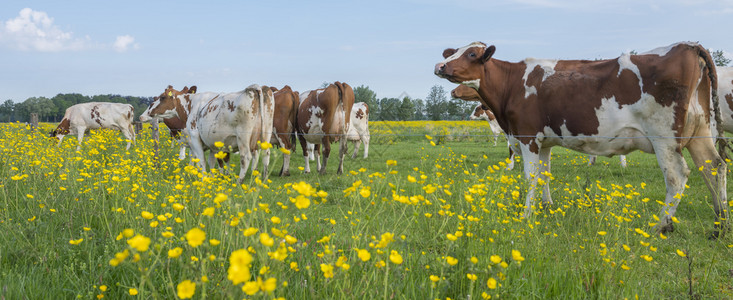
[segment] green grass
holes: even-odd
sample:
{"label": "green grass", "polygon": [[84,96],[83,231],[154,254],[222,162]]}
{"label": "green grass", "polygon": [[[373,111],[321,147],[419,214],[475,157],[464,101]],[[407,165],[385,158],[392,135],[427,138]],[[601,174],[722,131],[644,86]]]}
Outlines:
{"label": "green grass", "polygon": [[[520,218],[527,186],[521,178],[522,163],[510,172],[500,167],[508,151],[474,139],[448,139],[434,147],[423,137],[372,142],[369,159],[345,159],[345,175],[335,175],[337,160],[332,155],[327,175],[301,174],[303,159],[300,150],[293,154],[290,177],[277,177],[283,156],[277,149],[272,159],[270,181],[264,186],[248,175],[243,186],[236,185],[237,163],[230,175],[216,172],[202,180],[186,162],[177,161],[177,149],[164,137],[159,161],[153,160],[152,143],[145,132],[127,153],[117,133],[91,134],[80,152],[74,152],[76,140],[67,138],[59,149],[53,142],[18,125],[0,125],[0,187],[0,299],[131,298],[130,288],[137,288],[139,298],[173,299],[179,295],[175,287],[185,279],[196,283],[194,298],[233,299],[249,298],[324,299],[446,299],[491,298],[554,299],[689,298],[691,279],[693,298],[726,299],[733,297],[733,239],[730,234],[719,240],[707,240],[714,217],[709,193],[697,171],[693,170],[677,214],[676,231],[663,240],[652,228],[665,194],[664,182],[654,156],[637,152],[628,155],[629,167],[621,169],[617,158],[602,158],[593,166],[587,166],[587,156],[559,148],[554,149],[551,187],[554,206],[538,210],[529,220]],[[250,297],[228,279],[229,257],[236,249],[252,249],[251,280],[275,278],[278,284],[273,292],[259,291]],[[299,210],[291,200],[298,195],[291,185],[302,181],[329,194],[326,199],[310,194],[310,206]],[[152,240],[148,251],[135,250],[121,233],[127,228]],[[281,232],[296,238],[283,262],[272,258],[283,238],[276,236]],[[194,249],[183,236],[194,226],[206,232],[206,242]],[[130,255],[118,266],[110,266],[110,260],[127,249]],[[258,234],[266,232],[276,240],[272,246],[262,245]],[[384,233],[392,233],[395,239],[381,248],[377,247]],[[184,250],[179,258],[169,258],[167,251],[178,246]],[[367,249],[372,259],[363,262],[355,249]],[[333,278],[325,278],[321,265],[333,265]],[[403,258],[401,265],[389,261],[393,250]],[[217,194],[229,195],[218,207],[213,200]],[[259,230],[254,236],[243,235],[247,227]],[[491,277],[499,283],[493,290],[486,283]],[[514,249],[525,259],[520,262],[511,256]],[[205,208],[216,208],[212,216],[203,215]],[[335,265],[344,256],[348,269]],[[153,213],[154,219],[143,219],[143,212]],[[490,260],[498,255],[505,267]],[[71,245],[68,241],[84,238],[79,245]],[[175,202],[186,207],[180,211],[173,209]],[[210,245],[209,238],[222,242],[217,246]],[[456,258],[457,264],[449,265],[447,257]],[[676,250],[686,251],[688,257],[680,257]],[[368,198],[359,193],[368,188]]]}

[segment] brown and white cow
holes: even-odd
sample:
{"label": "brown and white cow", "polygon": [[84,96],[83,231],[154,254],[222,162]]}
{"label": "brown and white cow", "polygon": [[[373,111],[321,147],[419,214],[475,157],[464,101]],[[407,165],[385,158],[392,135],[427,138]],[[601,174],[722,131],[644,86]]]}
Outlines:
{"label": "brown and white cow", "polygon": [[723,130],[730,133],[733,133],[733,67],[717,67],[718,81],[718,94],[721,99],[720,103],[722,123]]}
{"label": "brown and white cow", "polygon": [[86,131],[92,129],[105,128],[117,130],[121,131],[124,136],[127,140],[127,145],[126,149],[129,149],[131,143],[135,141],[135,132],[132,124],[134,116],[134,109],[132,105],[119,103],[95,102],[87,102],[74,105],[66,109],[65,114],[61,122],[56,129],[51,132],[50,136],[59,138],[59,146],[64,136],[69,134],[77,136],[78,142],[77,150],[80,150],[83,138]]}
{"label": "brown and white cow", "polygon": [[297,117],[298,123],[298,136],[305,159],[304,173],[310,173],[310,168],[307,143],[315,144],[316,160],[320,160],[319,149],[322,144],[324,157],[319,172],[325,175],[327,163],[331,148],[330,143],[339,140],[339,166],[337,170],[338,175],[343,173],[343,160],[347,150],[347,141],[345,137],[350,125],[351,112],[355,97],[352,88],[347,83],[335,82],[325,88],[305,92],[300,95],[300,103]]}
{"label": "brown and white cow", "polygon": [[[179,160],[183,160],[186,155],[186,151],[187,143],[185,139],[181,133],[185,128],[186,124],[187,114],[182,113],[178,116],[174,116],[169,118],[163,119],[164,124],[167,126],[170,132],[170,136],[180,144],[179,156]],[[177,94],[195,94],[197,87],[193,86],[189,89],[186,85],[180,92],[176,91]],[[167,87],[173,91],[174,91],[170,85]],[[156,100],[160,97],[155,97],[154,100]],[[149,105],[151,108],[154,102]]]}
{"label": "brown and white cow", "polygon": [[[711,128],[711,112],[719,113],[716,107],[717,95],[717,82],[715,67],[709,54],[703,47],[695,43],[678,43],[640,55],[625,54],[616,59],[592,61],[528,59],[514,63],[491,58],[497,48],[476,42],[457,49],[447,49],[442,53],[445,60],[435,65],[435,74],[452,82],[469,86],[477,90],[483,103],[492,110],[511,143],[519,143],[524,161],[525,178],[531,183],[526,197],[525,218],[531,215],[534,197],[541,178],[548,181],[544,173],[550,170],[551,147],[559,146],[594,155],[611,155],[624,154],[637,150],[655,154],[665,177],[667,194],[656,230],[663,232],[674,230],[671,219],[674,215],[690,171],[681,152],[683,148],[687,148],[697,166],[705,169],[702,173],[711,192],[717,221],[727,220],[726,165],[716,147]],[[550,189],[547,183],[542,192],[544,204],[551,204]]]}
{"label": "brown and white cow", "polygon": [[[297,130],[296,130],[298,106],[299,102],[299,93],[292,90],[290,86],[286,85],[281,89],[271,88],[274,93],[275,109],[273,120],[273,133],[271,141],[273,145],[277,144],[291,152],[295,152]],[[280,172],[280,176],[290,176],[289,170],[290,154],[284,154],[283,166]]]}
{"label": "brown and white cow", "polygon": [[368,156],[370,138],[369,127],[369,108],[367,104],[363,102],[359,102],[352,105],[350,124],[347,134],[347,140],[354,142],[354,151],[351,157],[355,159],[362,143],[364,144],[364,150],[363,157],[365,160]]}
{"label": "brown and white cow", "polygon": [[[218,93],[208,92],[196,94],[184,94],[169,87],[140,117],[141,121],[146,122],[153,118],[168,118],[175,116],[187,120],[185,131],[192,156],[199,159],[198,163],[202,171],[206,171],[204,151],[211,150],[208,161],[210,168],[214,167],[214,153],[220,150],[228,153],[239,151],[241,156],[239,180],[241,182],[245,176],[256,150],[260,148],[260,143],[269,142],[271,137],[274,111],[273,94],[268,86],[251,85],[244,90],[232,93]],[[264,150],[262,178],[266,178],[269,172],[270,148]],[[217,147],[215,142],[223,142],[223,147]]]}

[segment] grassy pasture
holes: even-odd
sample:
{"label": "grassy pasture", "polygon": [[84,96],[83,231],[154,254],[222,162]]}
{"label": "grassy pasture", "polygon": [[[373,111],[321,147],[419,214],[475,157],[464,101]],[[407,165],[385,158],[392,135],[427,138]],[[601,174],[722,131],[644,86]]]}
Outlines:
{"label": "grassy pasture", "polygon": [[293,156],[290,177],[277,177],[283,154],[275,149],[267,183],[248,175],[243,185],[236,184],[237,162],[232,173],[215,171],[204,175],[177,158],[177,150],[163,133],[160,159],[155,161],[149,131],[139,135],[136,145],[127,151],[119,133],[106,131],[88,134],[81,151],[76,152],[76,139],[67,137],[59,148],[45,135],[53,126],[47,123],[36,133],[19,124],[0,124],[0,299],[140,298],[145,299],[203,298],[222,299],[395,299],[586,299],[733,298],[733,239],[730,234],[719,240],[706,239],[713,226],[713,211],[706,186],[688,158],[692,173],[677,213],[676,232],[664,237],[652,230],[665,193],[663,178],[653,155],[635,152],[628,156],[629,166],[621,169],[617,158],[602,158],[593,166],[587,166],[587,156],[559,148],[553,151],[551,188],[554,206],[538,209],[528,221],[521,218],[527,185],[521,179],[521,162],[512,172],[503,169],[507,152],[502,139],[496,148],[484,134],[488,131],[487,122],[371,122],[372,141],[369,159],[346,159],[344,175],[336,176],[333,156],[326,176],[301,173],[303,158],[299,148]]}

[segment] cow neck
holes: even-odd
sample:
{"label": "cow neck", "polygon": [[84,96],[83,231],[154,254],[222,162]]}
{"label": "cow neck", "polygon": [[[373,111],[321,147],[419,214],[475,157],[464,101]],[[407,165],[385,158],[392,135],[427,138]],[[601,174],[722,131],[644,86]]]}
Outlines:
{"label": "cow neck", "polygon": [[184,108],[184,105],[180,100],[175,102],[176,104],[175,108],[178,115],[179,119],[186,121],[188,118],[188,111],[190,111],[191,101],[187,98],[189,94],[183,94],[182,97],[186,103]]}
{"label": "cow neck", "polygon": [[513,63],[492,58],[484,64],[484,76],[481,80],[480,87],[478,91],[483,103],[491,109],[499,124],[505,132],[509,133],[506,113],[506,109],[509,102],[517,92],[515,86],[511,83],[521,82],[524,70],[523,63]]}

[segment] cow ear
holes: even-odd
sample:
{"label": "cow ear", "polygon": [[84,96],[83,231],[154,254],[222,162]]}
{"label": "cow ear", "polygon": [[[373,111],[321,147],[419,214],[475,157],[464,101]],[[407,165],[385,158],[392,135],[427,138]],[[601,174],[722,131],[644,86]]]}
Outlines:
{"label": "cow ear", "polygon": [[193,85],[195,86],[193,86],[190,88],[189,89],[189,93],[191,94],[195,94],[197,90],[197,86]]}
{"label": "cow ear", "polygon": [[482,61],[485,62],[486,62],[492,57],[495,52],[496,48],[494,45],[492,45],[486,48],[482,57]]}
{"label": "cow ear", "polygon": [[188,86],[184,86],[184,87],[181,91],[181,93],[188,93],[189,89]]}
{"label": "cow ear", "polygon": [[443,55],[444,58],[448,58],[449,57],[455,53],[457,52],[457,50],[452,48],[448,48],[444,50],[442,55]]}

